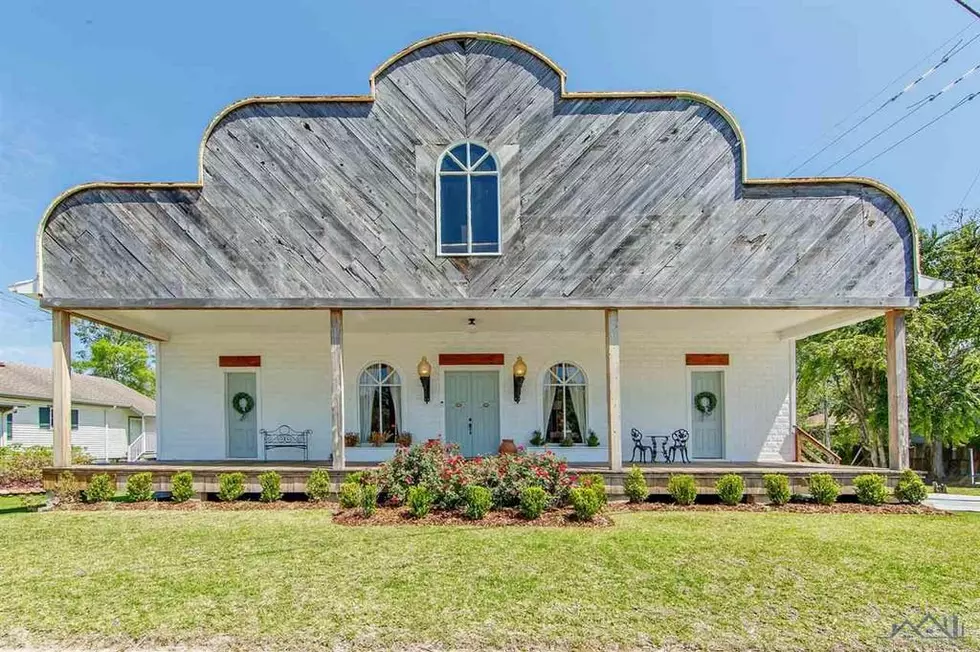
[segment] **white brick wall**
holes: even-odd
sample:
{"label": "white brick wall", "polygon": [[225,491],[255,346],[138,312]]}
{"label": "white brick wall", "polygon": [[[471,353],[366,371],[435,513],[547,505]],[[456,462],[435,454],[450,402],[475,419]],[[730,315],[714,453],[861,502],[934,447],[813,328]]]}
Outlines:
{"label": "white brick wall", "polygon": [[[394,365],[403,379],[402,425],[420,440],[444,433],[443,371],[437,363],[439,353],[464,352],[505,353],[505,365],[500,367],[501,435],[526,444],[532,430],[544,428],[543,377],[549,366],[563,359],[578,364],[589,377],[588,425],[604,441],[601,449],[562,450],[581,462],[606,460],[605,362],[601,312],[553,311],[536,318],[533,328],[501,325],[505,318],[497,317],[497,329],[467,333],[463,327],[438,331],[373,332],[370,314],[348,321],[345,335],[346,431],[358,430],[357,380],[362,369],[371,362],[384,361]],[[730,353],[731,363],[726,373],[726,458],[737,461],[790,459],[790,346],[765,330],[765,315],[759,315],[759,333],[726,334],[724,323],[671,322],[667,329],[654,312],[621,312],[622,363],[623,453],[627,460],[631,454],[630,428],[667,433],[681,427],[690,429],[689,369],[685,366],[684,353]],[[217,364],[219,355],[262,355],[262,365],[258,372],[258,427],[272,428],[282,423],[315,430],[309,458],[326,459],[330,453],[330,372],[328,332],[271,334],[268,332],[176,335],[160,346],[161,374],[159,460],[208,460],[225,458],[224,372]],[[523,356],[529,370],[520,404],[514,404],[511,367],[517,355]],[[423,354],[433,365],[431,402],[425,405],[415,367]],[[367,448],[349,451],[349,459],[379,459],[385,451]],[[300,459],[300,451],[281,449],[269,451],[267,459]],[[322,317],[308,312],[311,325],[322,323]]]}

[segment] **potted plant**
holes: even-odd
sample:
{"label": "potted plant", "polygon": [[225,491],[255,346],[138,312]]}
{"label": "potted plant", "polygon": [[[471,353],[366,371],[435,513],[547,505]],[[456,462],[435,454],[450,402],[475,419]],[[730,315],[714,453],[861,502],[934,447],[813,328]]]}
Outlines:
{"label": "potted plant", "polygon": [[359,434],[355,432],[346,432],[344,438],[345,446],[349,448],[358,446],[359,441]]}
{"label": "potted plant", "polygon": [[600,441],[594,430],[591,429],[588,431],[587,446],[592,447],[597,447],[600,445]]}
{"label": "potted plant", "polygon": [[529,442],[531,446],[542,446],[545,444],[545,440],[540,430],[534,430],[530,439]]}
{"label": "potted plant", "polygon": [[518,449],[513,439],[502,439],[501,443],[498,448],[498,454],[514,454],[518,452]]}
{"label": "potted plant", "polygon": [[561,440],[560,445],[562,447],[572,447],[575,443],[571,435],[567,435]]}
{"label": "potted plant", "polygon": [[396,441],[399,446],[407,447],[411,445],[412,441],[412,435],[410,432],[404,431],[397,436]]}
{"label": "potted plant", "polygon": [[370,443],[375,447],[380,447],[385,443],[387,438],[385,433],[379,432],[372,432],[369,437]]}

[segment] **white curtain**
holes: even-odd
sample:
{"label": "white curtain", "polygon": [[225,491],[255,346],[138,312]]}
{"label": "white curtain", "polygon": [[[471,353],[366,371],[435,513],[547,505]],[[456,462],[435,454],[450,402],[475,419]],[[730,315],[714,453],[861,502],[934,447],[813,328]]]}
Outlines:
{"label": "white curtain", "polygon": [[378,390],[374,387],[361,385],[359,388],[359,420],[361,441],[367,443],[371,432],[373,399],[375,394]]}
{"label": "white curtain", "polygon": [[574,386],[568,386],[568,395],[571,399],[571,405],[566,406],[566,410],[574,410],[579,428],[579,432],[577,435],[573,434],[576,442],[583,442],[587,432],[586,407],[586,388],[584,385]]}
{"label": "white curtain", "polygon": [[387,431],[393,431],[396,435],[402,431],[401,410],[400,400],[401,396],[401,387],[398,385],[394,385],[387,388],[390,390],[393,409],[393,421],[394,419],[393,427],[391,427],[392,424],[385,424],[387,428]]}

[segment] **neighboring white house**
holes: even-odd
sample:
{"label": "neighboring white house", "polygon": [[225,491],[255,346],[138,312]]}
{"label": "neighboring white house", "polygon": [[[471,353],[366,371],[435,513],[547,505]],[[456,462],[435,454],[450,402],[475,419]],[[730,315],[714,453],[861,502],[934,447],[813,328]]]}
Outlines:
{"label": "neighboring white house", "polygon": [[[82,448],[97,460],[129,459],[132,445],[146,453],[155,452],[156,408],[154,400],[112,379],[78,374],[74,375],[72,385],[71,444]],[[27,446],[53,446],[52,377],[50,369],[22,364],[0,362],[0,446],[16,444]]]}

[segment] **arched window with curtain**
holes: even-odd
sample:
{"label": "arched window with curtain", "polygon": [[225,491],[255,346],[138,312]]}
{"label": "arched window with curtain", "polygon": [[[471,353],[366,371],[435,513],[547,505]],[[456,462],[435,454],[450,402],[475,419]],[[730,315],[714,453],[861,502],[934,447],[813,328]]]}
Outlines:
{"label": "arched window with curtain", "polygon": [[579,367],[571,363],[562,362],[551,366],[544,380],[544,412],[545,434],[547,441],[551,443],[559,443],[569,437],[574,443],[584,443],[583,434],[587,432],[587,379]]}
{"label": "arched window with curtain", "polygon": [[449,147],[440,157],[437,164],[437,246],[439,255],[500,255],[500,219],[499,168],[495,156],[486,148],[475,143],[468,142]]}
{"label": "arched window with curtain", "polygon": [[362,372],[359,379],[359,420],[361,441],[366,443],[370,441],[370,435],[375,432],[383,433],[385,442],[395,442],[401,426],[401,378],[393,366],[383,362],[369,364]]}

